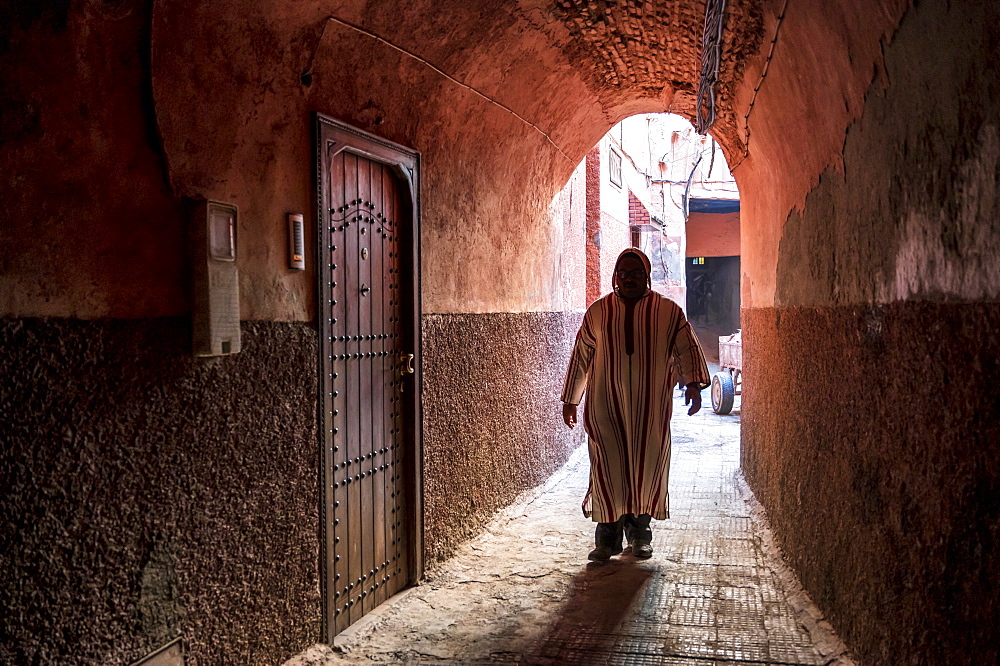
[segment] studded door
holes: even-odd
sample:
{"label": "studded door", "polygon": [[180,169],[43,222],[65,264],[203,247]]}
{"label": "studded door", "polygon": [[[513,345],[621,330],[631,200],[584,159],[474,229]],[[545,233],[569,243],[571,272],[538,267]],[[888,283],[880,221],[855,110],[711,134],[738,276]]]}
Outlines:
{"label": "studded door", "polygon": [[[412,329],[414,311],[415,198],[411,196],[416,166],[385,161],[388,144],[365,145],[362,138],[326,122],[320,122],[320,211],[322,218],[320,285],[323,318],[322,372],[324,377],[321,426],[324,430],[324,581],[326,632],[330,639],[410,583],[416,574],[415,541],[417,479],[414,444],[416,338]],[[371,155],[374,146],[382,155]]]}

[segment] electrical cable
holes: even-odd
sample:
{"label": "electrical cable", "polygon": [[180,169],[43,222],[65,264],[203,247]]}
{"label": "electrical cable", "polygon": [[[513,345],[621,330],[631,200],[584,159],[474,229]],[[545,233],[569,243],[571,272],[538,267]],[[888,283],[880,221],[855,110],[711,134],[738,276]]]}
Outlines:
{"label": "electrical cable", "polygon": [[750,136],[749,119],[751,114],[754,109],[757,96],[761,88],[768,71],[783,22],[785,18],[788,4],[788,0],[784,0],[781,11],[777,17],[777,21],[774,32],[760,77],[757,84],[754,89],[750,104],[744,118],[744,130],[745,134],[744,149],[744,155],[737,164],[730,168],[731,171],[740,165],[749,155]]}
{"label": "electrical cable", "polygon": [[683,201],[684,207],[683,209],[685,224],[686,225],[689,218],[689,196],[691,183],[694,175],[703,157],[703,153],[699,154],[698,158],[693,166],[688,179],[685,189]]}
{"label": "electrical cable", "polygon": [[[452,82],[468,90],[494,105],[508,112],[539,133],[565,158],[572,163],[573,161],[552,139],[548,133],[507,106],[454,77],[423,58],[405,49],[370,31],[333,16],[328,16],[320,37],[321,42],[326,27],[331,21],[374,39],[407,56],[421,63]],[[311,74],[312,62],[315,55],[314,51],[308,68],[303,74]]]}
{"label": "electrical cable", "polygon": [[710,181],[712,173],[714,166],[716,150],[716,143],[714,137],[711,137],[711,156],[709,168],[708,173],[706,177],[702,182]]}
{"label": "electrical cable", "polygon": [[701,70],[696,102],[696,130],[700,135],[705,135],[714,122],[716,117],[715,100],[715,87],[718,82],[723,36],[724,13],[726,4],[725,0],[707,0],[706,3],[701,60]]}

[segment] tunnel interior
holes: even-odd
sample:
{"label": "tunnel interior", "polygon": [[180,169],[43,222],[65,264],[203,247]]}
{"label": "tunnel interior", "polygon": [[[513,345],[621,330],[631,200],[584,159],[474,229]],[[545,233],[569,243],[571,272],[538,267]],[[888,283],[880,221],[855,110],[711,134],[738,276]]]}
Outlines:
{"label": "tunnel interior", "polygon": [[[601,177],[584,158],[607,130],[631,114],[666,111],[694,118],[705,5],[537,0],[502,3],[348,1],[260,2],[69,1],[7,4],[0,11],[0,174],[0,295],[2,534],[3,662],[131,663],[178,636],[198,662],[274,663],[321,639],[317,273],[287,268],[287,215],[299,212],[315,230],[315,113],[323,114],[420,153],[419,317],[422,421],[422,555],[429,563],[443,559],[521,491],[541,483],[581,442],[558,427],[558,389],[586,298],[576,297],[587,254],[561,252],[575,226],[552,223],[549,205],[564,185]],[[741,191],[740,319],[745,351],[741,470],[769,516],[786,559],[833,626],[863,663],[994,663],[998,657],[1000,502],[998,367],[1000,76],[984,64],[999,51],[1000,10],[992,3],[737,0],[726,5],[713,134],[723,149]],[[240,353],[203,360],[191,354],[190,203],[205,199],[238,207]],[[314,235],[306,234],[306,257],[315,257]]]}

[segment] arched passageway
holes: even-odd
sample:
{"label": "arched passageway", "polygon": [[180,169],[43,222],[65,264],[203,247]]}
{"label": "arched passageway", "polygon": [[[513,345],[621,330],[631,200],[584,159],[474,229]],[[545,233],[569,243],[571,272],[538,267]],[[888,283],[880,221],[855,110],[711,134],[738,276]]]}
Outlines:
{"label": "arched passageway", "polygon": [[[301,213],[315,231],[313,116],[320,112],[415,150],[421,154],[420,303],[423,440],[422,553],[431,562],[448,555],[493,513],[558,466],[575,444],[552,417],[563,361],[582,305],[564,300],[562,286],[577,267],[561,263],[546,207],[584,154],[609,127],[631,113],[668,110],[692,116],[704,12],[702,3],[575,2],[460,3],[186,1],[12,3],[0,11],[3,102],[0,297],[5,375],[0,386],[4,532],[5,659],[128,663],[179,637],[198,661],[275,662],[322,637],[318,526],[318,340],[315,260],[302,272],[287,268],[287,213]],[[998,78],[987,62],[998,44],[996,7],[984,2],[728,2],[715,131],[742,193],[742,315],[748,364],[742,466],[791,564],[853,651],[871,663],[996,661],[997,557],[996,373],[997,245]],[[238,206],[240,353],[210,361],[191,358],[190,200],[211,199]],[[307,233],[306,257],[319,256]]]}

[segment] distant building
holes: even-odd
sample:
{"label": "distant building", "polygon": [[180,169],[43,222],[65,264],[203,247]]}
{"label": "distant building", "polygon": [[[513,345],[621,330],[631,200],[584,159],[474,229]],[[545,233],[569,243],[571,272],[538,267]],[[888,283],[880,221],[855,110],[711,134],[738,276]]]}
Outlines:
{"label": "distant building", "polygon": [[739,192],[719,147],[712,138],[698,135],[687,120],[671,114],[650,114],[628,117],[609,131],[581,164],[556,200],[565,220],[574,213],[568,210],[574,195],[586,197],[585,205],[574,208],[576,217],[586,217],[586,304],[611,291],[614,260],[623,249],[631,246],[640,248],[652,259],[652,288],[684,306],[699,326],[712,331],[731,332],[739,327],[739,261],[740,247]]}

